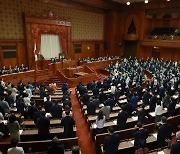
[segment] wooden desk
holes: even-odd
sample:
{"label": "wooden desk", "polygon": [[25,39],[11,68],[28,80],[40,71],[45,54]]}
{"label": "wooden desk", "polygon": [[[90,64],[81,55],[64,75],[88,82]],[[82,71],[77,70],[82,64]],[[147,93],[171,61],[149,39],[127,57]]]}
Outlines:
{"label": "wooden desk", "polygon": [[[21,141],[34,141],[39,139],[38,134],[38,129],[27,129],[23,131],[22,132],[20,136],[21,138]],[[63,127],[59,127],[55,128],[51,128],[50,131],[49,138],[54,138],[52,137],[57,136],[59,138],[63,138],[64,127],[63,129]],[[74,127],[74,137],[76,133],[76,127]]]}
{"label": "wooden desk", "polygon": [[88,74],[89,73],[81,72],[77,72],[79,73],[75,73],[74,76],[77,77],[83,76]]}
{"label": "wooden desk", "polygon": [[91,67],[96,70],[103,69],[109,65],[111,63],[116,63],[117,61],[120,62],[123,60],[121,59],[112,59],[114,60],[109,60],[99,61],[88,63],[83,64],[86,65],[90,67]]}
{"label": "wooden desk", "polygon": [[[25,120],[23,123],[26,129],[27,128],[36,128],[37,127],[34,122],[33,120]],[[50,123],[51,127],[56,126],[60,126],[61,122],[61,120],[59,119],[50,119]]]}
{"label": "wooden desk", "polygon": [[74,78],[74,74],[79,72],[83,72],[84,68],[83,70],[83,67],[79,66],[77,67],[68,68],[64,69],[65,73],[65,75],[69,78]]}
{"label": "wooden desk", "polygon": [[23,80],[24,83],[31,82],[33,82],[35,78],[35,71],[33,70],[28,70],[30,71],[16,73],[1,75],[0,78],[4,78],[2,79],[6,82],[11,82],[16,85],[17,83],[18,85],[19,80]]}
{"label": "wooden desk", "polygon": [[[32,141],[20,142],[17,144],[21,147],[23,147],[25,153],[29,153],[29,147],[33,148],[32,149],[33,154],[35,152],[43,152],[47,151],[48,147],[50,146],[52,141],[50,140],[37,141],[39,140],[35,141]],[[65,150],[68,150],[72,148],[72,146],[78,145],[78,138],[76,137],[72,138],[62,139],[58,140],[64,145]],[[11,147],[10,142],[0,142],[0,149],[4,154],[7,153],[7,149]],[[66,154],[66,152],[64,153]]]}

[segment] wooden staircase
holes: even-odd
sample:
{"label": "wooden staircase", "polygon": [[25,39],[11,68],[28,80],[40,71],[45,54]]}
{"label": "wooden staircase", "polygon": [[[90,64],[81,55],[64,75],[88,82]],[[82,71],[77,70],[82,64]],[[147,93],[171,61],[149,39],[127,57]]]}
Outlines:
{"label": "wooden staircase", "polygon": [[55,77],[51,77],[44,81],[45,86],[47,86],[54,81],[57,85],[57,87],[61,87],[63,82],[58,76],[53,76]]}

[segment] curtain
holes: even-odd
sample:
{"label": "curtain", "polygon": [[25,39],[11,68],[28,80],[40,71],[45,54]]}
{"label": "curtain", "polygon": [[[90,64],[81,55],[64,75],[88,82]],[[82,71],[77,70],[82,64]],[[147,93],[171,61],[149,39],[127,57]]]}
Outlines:
{"label": "curtain", "polygon": [[62,52],[66,57],[67,55],[67,48],[68,30],[68,26],[61,26],[63,25],[58,26],[52,25],[36,24],[32,24],[31,26],[32,30],[33,44],[37,43],[36,44],[36,49],[35,54],[38,54],[40,52],[41,44],[41,35],[44,34],[51,34],[58,35],[59,37],[59,41],[61,46]]}
{"label": "curtain", "polygon": [[59,38],[60,36],[59,35],[47,34],[41,34],[40,52],[40,53],[46,60],[50,60],[49,59],[57,57],[57,58],[59,57],[59,53],[62,53],[62,50],[60,44],[60,38]]}

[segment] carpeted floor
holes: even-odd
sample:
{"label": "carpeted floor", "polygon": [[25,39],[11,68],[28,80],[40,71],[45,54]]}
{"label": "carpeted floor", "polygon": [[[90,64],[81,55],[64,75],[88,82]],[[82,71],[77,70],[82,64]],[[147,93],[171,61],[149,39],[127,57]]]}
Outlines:
{"label": "carpeted floor", "polygon": [[81,108],[76,95],[75,88],[71,88],[72,91],[71,96],[72,108],[74,116],[74,118],[76,122],[77,132],[76,136],[78,137],[78,143],[81,149],[82,154],[93,154],[97,153],[95,151],[95,146],[92,140],[91,135],[91,134],[88,128],[84,117],[83,116],[82,111],[81,113]]}

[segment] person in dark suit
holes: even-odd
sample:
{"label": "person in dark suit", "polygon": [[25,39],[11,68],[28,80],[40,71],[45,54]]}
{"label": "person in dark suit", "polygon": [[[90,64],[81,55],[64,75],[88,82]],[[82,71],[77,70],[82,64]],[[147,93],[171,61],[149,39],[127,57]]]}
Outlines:
{"label": "person in dark suit", "polygon": [[72,150],[72,154],[80,154],[81,150],[80,150],[79,146],[74,146],[70,149]]}
{"label": "person in dark suit", "polygon": [[146,118],[144,117],[147,115],[147,111],[143,108],[145,108],[145,106],[146,105],[142,104],[142,108],[138,111],[137,116],[138,114],[138,122],[141,122],[143,125]]}
{"label": "person in dark suit", "polygon": [[95,103],[93,104],[96,104],[96,108],[100,108],[99,107],[100,102],[98,96],[95,96],[93,100],[91,100]]}
{"label": "person in dark suit", "polygon": [[148,90],[146,90],[144,94],[143,93],[143,97],[142,100],[145,105],[149,105],[149,100],[151,96]]}
{"label": "person in dark suit", "polygon": [[51,109],[51,114],[53,118],[62,118],[62,106],[58,104],[60,102],[56,101],[55,101]]}
{"label": "person in dark suit", "polygon": [[27,112],[30,119],[34,119],[34,114],[37,110],[38,111],[37,107],[33,101],[30,103],[30,107],[29,105],[27,109],[29,110]]}
{"label": "person in dark suit", "polygon": [[43,112],[42,113],[42,114],[40,118],[38,120],[37,118],[37,123],[36,124],[38,128],[38,133],[40,141],[41,140],[48,139],[49,135],[50,124],[50,120],[47,116],[46,118],[45,115],[47,113]]}
{"label": "person in dark suit", "polygon": [[93,94],[93,96],[99,96],[99,89],[96,87],[95,86],[92,90]]}
{"label": "person in dark suit", "polygon": [[136,110],[138,101],[139,101],[139,99],[136,93],[134,93],[130,101],[130,102],[132,106],[134,111]]}
{"label": "person in dark suit", "polygon": [[125,110],[127,113],[127,114],[129,118],[132,114],[133,110],[133,108],[130,102],[127,102],[125,105]]}
{"label": "person in dark suit", "polygon": [[107,106],[110,106],[111,107],[111,111],[114,105],[114,100],[112,99],[112,95],[109,95],[108,99],[106,101]]}
{"label": "person in dark suit", "polygon": [[90,101],[87,105],[87,114],[90,115],[94,115],[96,110],[96,105],[94,101]]}
{"label": "person in dark suit", "polygon": [[99,97],[100,103],[103,103],[107,98],[106,94],[105,94],[103,89],[101,89],[101,94],[100,92]]}
{"label": "person in dark suit", "polygon": [[51,144],[48,148],[48,154],[64,154],[64,146],[61,144],[60,143],[58,138],[56,137],[55,136],[52,140]]}
{"label": "person in dark suit", "polygon": [[68,105],[71,109],[71,100],[68,98],[66,98],[63,102],[63,107],[65,110],[65,106]]}
{"label": "person in dark suit", "polygon": [[175,116],[175,113],[176,109],[175,111],[176,104],[176,100],[172,97],[171,96],[171,101],[168,106],[167,108],[168,114],[168,116]]}
{"label": "person in dark suit", "polygon": [[172,129],[171,125],[167,123],[167,118],[164,116],[161,118],[162,124],[159,128],[158,131],[157,140],[159,144],[160,147],[168,146],[168,141],[172,140],[171,139]]}
{"label": "person in dark suit", "polygon": [[121,107],[122,111],[119,112],[117,119],[117,124],[120,130],[125,129],[126,128],[126,124],[128,116],[127,112],[125,111],[125,107],[123,104]]}
{"label": "person in dark suit", "polygon": [[95,84],[97,84],[97,88],[100,89],[102,86],[102,84],[100,80],[97,80],[99,81]]}
{"label": "person in dark suit", "polygon": [[67,92],[68,88],[68,85],[65,81],[62,85],[62,90],[63,94]]}
{"label": "person in dark suit", "polygon": [[5,90],[3,86],[0,84],[0,96],[3,96],[4,94],[4,90]]}
{"label": "person in dark suit", "polygon": [[44,102],[44,106],[45,110],[46,113],[50,113],[53,103],[51,102],[50,97],[47,97],[47,101]]}
{"label": "person in dark suit", "polygon": [[140,143],[144,141],[146,144],[146,140],[148,137],[148,132],[146,128],[145,130],[142,126],[142,123],[138,122],[136,126],[135,124],[135,127],[133,128],[135,128],[133,132],[133,135],[135,139],[134,140],[134,145],[135,149],[141,148],[140,147]]}
{"label": "person in dark suit", "polygon": [[156,105],[158,99],[155,93],[152,94],[154,95],[150,98],[150,102],[149,109],[150,107],[150,112],[154,112],[155,111]]}
{"label": "person in dark suit", "polygon": [[180,150],[180,132],[179,130],[176,134],[176,140],[177,140],[173,145],[172,143],[170,154],[179,154]]}
{"label": "person in dark suit", "polygon": [[92,90],[92,82],[90,80],[87,85],[87,90]]}
{"label": "person in dark suit", "polygon": [[87,105],[89,103],[90,97],[87,92],[88,91],[86,91],[82,98],[82,101],[84,105]]}
{"label": "person in dark suit", "polygon": [[121,94],[120,90],[117,89],[117,87],[114,94],[114,98],[116,102],[118,101]]}
{"label": "person in dark suit", "polygon": [[66,112],[66,116],[62,118],[61,124],[64,128],[64,137],[66,138],[70,138],[74,136],[74,133],[73,128],[75,124],[74,118],[68,114],[70,114],[70,110],[69,112]]}
{"label": "person in dark suit", "polygon": [[107,154],[118,154],[118,149],[120,141],[119,135],[114,133],[114,129],[112,126],[108,128],[108,131],[109,135],[105,138],[103,146],[104,153]]}

